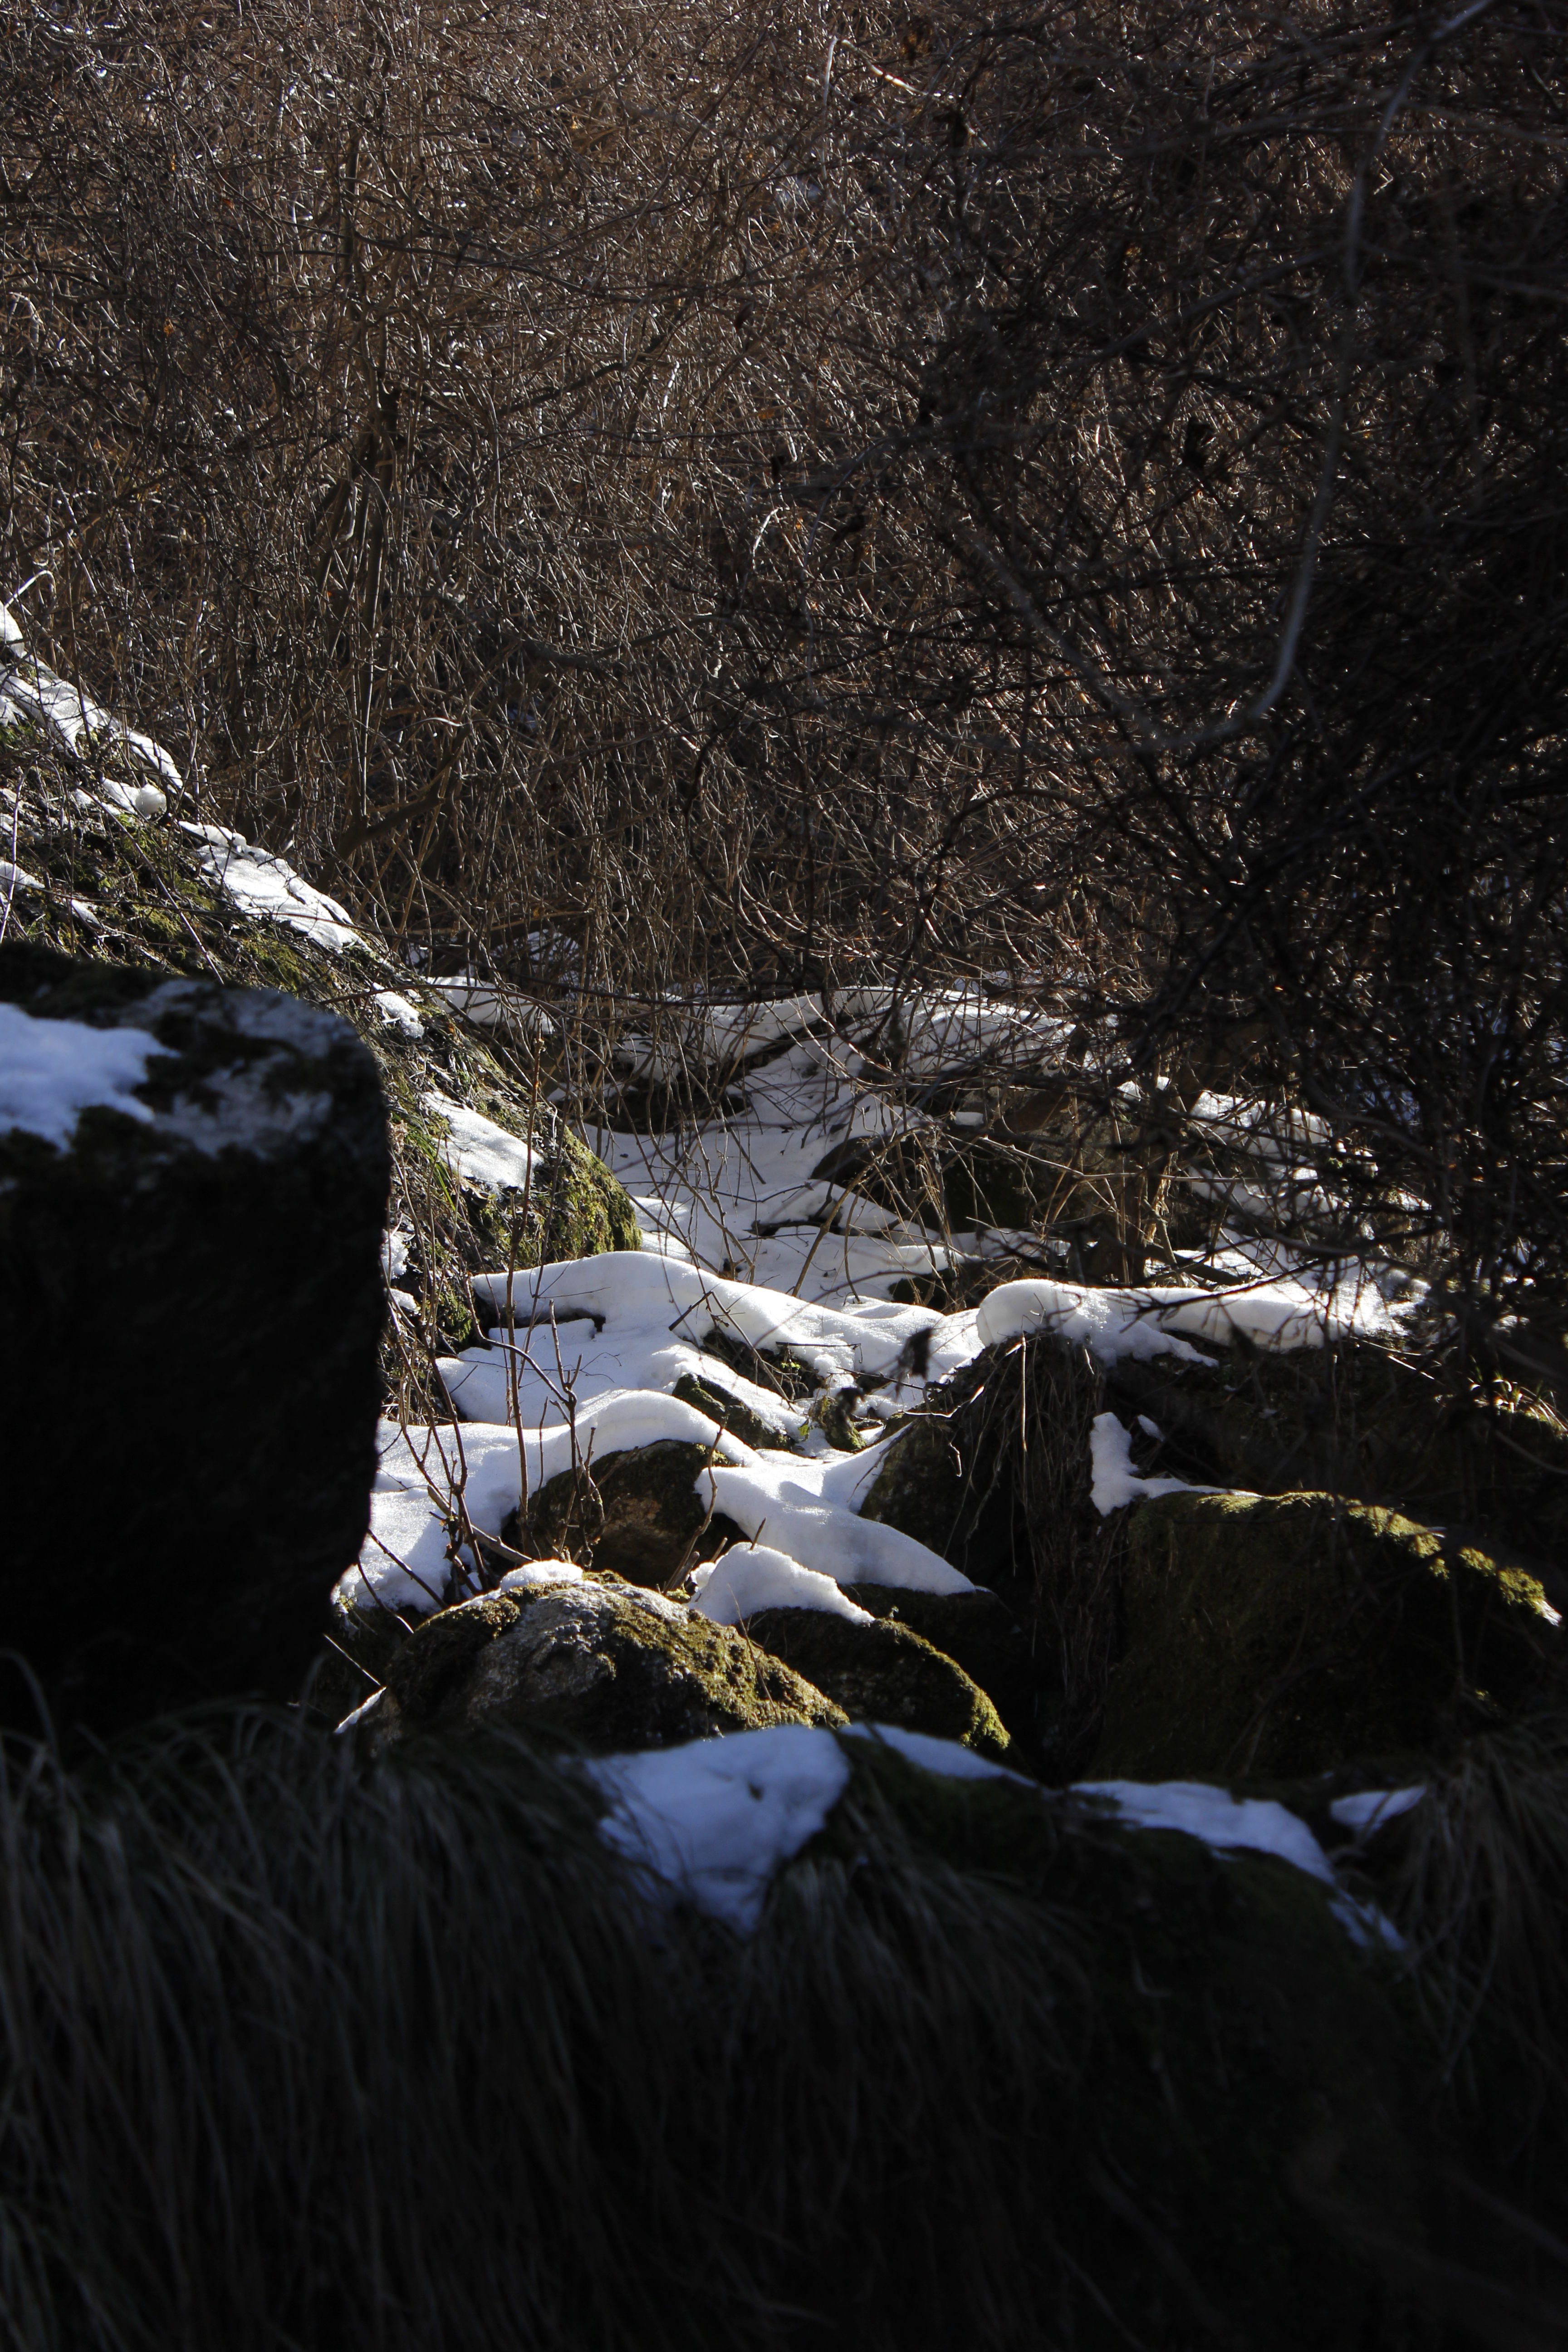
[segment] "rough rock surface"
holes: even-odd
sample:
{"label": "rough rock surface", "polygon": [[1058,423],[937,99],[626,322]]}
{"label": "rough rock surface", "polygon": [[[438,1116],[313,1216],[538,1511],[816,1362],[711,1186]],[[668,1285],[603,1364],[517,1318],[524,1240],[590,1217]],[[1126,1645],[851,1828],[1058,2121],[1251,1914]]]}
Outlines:
{"label": "rough rock surface", "polygon": [[[95,1097],[53,1139],[8,1122],[0,1136],[0,1403],[13,1465],[1,1577],[7,1643],[29,1660],[58,1721],[108,1733],[168,1706],[240,1691],[292,1696],[324,1630],[331,1584],[359,1551],[373,1474],[384,1296],[378,1253],[389,1178],[385,1121],[374,1063],[342,1021],[281,995],[68,961],[24,943],[0,948],[0,1002],[28,1016],[11,1036],[12,1113],[27,1053],[52,1070],[72,1044],[93,1053],[91,1033],[135,1033],[150,1042],[117,1108]],[[14,1676],[4,1690],[6,1720],[36,1723],[36,1710]]]}
{"label": "rough rock surface", "polygon": [[1513,1713],[1561,1670],[1561,1642],[1537,1583],[1387,1511],[1317,1494],[1274,1496],[1180,1494],[1137,1505],[1130,1514],[1123,1590],[1127,1647],[1112,1675],[1094,1777],[1257,1776],[1278,1779],[1325,1770],[1355,1758],[1426,1752]]}
{"label": "rough rock surface", "polygon": [[747,1621],[747,1633],[756,1644],[787,1664],[843,1708],[851,1719],[888,1724],[960,1742],[995,1760],[1008,1757],[1013,1742],[989,1697],[954,1661],[909,1628],[888,1617],[866,1625],[821,1610],[782,1608],[762,1611]]}
{"label": "rough rock surface", "polygon": [[[711,1458],[708,1447],[672,1439],[608,1455],[578,1473],[563,1472],[548,1481],[530,1504],[526,1547],[544,1555],[574,1559],[642,1586],[667,1587],[682,1566],[714,1557],[742,1532],[717,1512],[710,1518],[698,1482]],[[509,1542],[521,1539],[515,1522],[506,1533]]]}
{"label": "rough rock surface", "polygon": [[[545,1028],[519,1040],[482,1017],[485,991],[455,994],[385,954],[374,936],[342,920],[300,919],[285,887],[265,906],[238,898],[224,878],[228,855],[281,882],[288,870],[218,829],[184,824],[184,803],[151,820],[105,800],[96,766],[5,723],[0,709],[0,805],[6,807],[8,855],[28,869],[37,887],[11,890],[6,940],[54,947],[79,958],[235,986],[270,986],[345,1019],[374,1058],[387,1102],[394,1160],[391,1208],[403,1325],[416,1339],[393,1375],[402,1386],[426,1357],[467,1346],[479,1333],[466,1275],[640,1246],[637,1218],[625,1190],[547,1103],[557,1049]],[[533,1141],[532,1174],[521,1189],[475,1175],[433,1103],[438,1097],[475,1112],[514,1142]],[[445,1410],[432,1384],[412,1409]],[[324,910],[333,905],[300,884],[306,900]]]}
{"label": "rough rock surface", "polygon": [[652,1746],[724,1732],[799,1723],[842,1727],[847,1714],[785,1664],[731,1629],[717,1626],[658,1594],[616,1580],[586,1580],[491,1592],[437,1613],[419,1625],[386,1665],[386,1692],[367,1715],[367,1728],[378,1742],[411,1730],[450,1730],[489,1724],[522,1729],[603,1752]]}
{"label": "rough rock surface", "polygon": [[1483,1549],[1501,1543],[1522,1553],[1550,1579],[1568,1539],[1568,1433],[1541,1408],[1456,1400],[1423,1368],[1372,1342],[1352,1339],[1331,1347],[1279,1352],[1227,1348],[1209,1365],[1166,1358],[1121,1363],[1108,1380],[1106,1402],[1130,1425],[1143,1413],[1159,1426],[1164,1442],[1149,1466],[1198,1482],[1241,1486],[1267,1494],[1315,1489],[1400,1507],[1467,1533],[1484,1530]]}

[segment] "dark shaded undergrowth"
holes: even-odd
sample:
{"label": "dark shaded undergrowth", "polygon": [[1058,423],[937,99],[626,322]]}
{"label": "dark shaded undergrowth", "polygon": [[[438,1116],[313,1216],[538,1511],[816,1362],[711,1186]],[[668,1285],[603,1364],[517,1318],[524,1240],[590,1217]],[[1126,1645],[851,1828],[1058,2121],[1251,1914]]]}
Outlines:
{"label": "dark shaded undergrowth", "polygon": [[[516,2347],[993,2345],[1547,2345],[1560,2273],[1539,2223],[1513,2213],[1562,2083],[1561,1946],[1539,1941],[1567,1882],[1558,1733],[1541,1803],[1520,1794],[1541,1758],[1503,1753],[1452,1775],[1406,1857],[1398,1897],[1427,1975],[1359,1953],[1312,1880],[1262,1857],[1217,1858],[1191,1840],[1134,1833],[1007,1782],[941,1782],[858,1743],[851,1785],[825,1829],[779,1881],[753,1940],[647,1903],[593,1833],[593,1802],[574,1773],[511,1741],[417,1750],[367,1769],[339,1742],[245,1711],[153,1729],[71,1778],[46,1749],[12,1755],[0,1797],[7,1895],[0,1923],[0,1999],[9,2091],[0,2123],[0,2330],[13,2347]],[[1546,2095],[1504,2148],[1491,2116],[1484,2038],[1501,2002],[1503,2044],[1520,2063],[1547,2037]],[[1458,2189],[1468,2146],[1497,2152],[1483,2192]]]}

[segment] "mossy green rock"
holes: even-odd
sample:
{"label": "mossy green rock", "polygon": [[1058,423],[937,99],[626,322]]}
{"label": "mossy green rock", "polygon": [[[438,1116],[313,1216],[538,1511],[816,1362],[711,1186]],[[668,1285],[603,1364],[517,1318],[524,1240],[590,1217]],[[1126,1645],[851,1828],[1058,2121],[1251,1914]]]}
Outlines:
{"label": "mossy green rock", "polygon": [[1344,1339],[1331,1347],[1279,1351],[1232,1346],[1211,1363],[1196,1364],[1169,1357],[1121,1361],[1108,1377],[1106,1402],[1129,1424],[1144,1413],[1157,1423],[1166,1441],[1156,1467],[1184,1477],[1274,1493],[1316,1489],[1397,1507],[1464,1530],[1467,1539],[1496,1542],[1538,1557],[1544,1567],[1562,1558],[1568,1539],[1568,1433],[1546,1411],[1499,1396],[1457,1398],[1426,1369],[1366,1339]]}
{"label": "mossy green rock", "polygon": [[880,1620],[904,1626],[957,1665],[988,1698],[1010,1738],[1029,1745],[1034,1723],[1037,1678],[1027,1639],[1014,1614],[995,1594],[979,1588],[972,1593],[935,1594],[887,1586],[849,1583],[843,1587],[846,1596]]}
{"label": "mossy green rock", "polygon": [[409,1731],[449,1731],[490,1725],[520,1728],[597,1751],[628,1749],[785,1724],[843,1727],[845,1712],[786,1665],[731,1629],[717,1626],[661,1596],[607,1579],[494,1591],[437,1613],[419,1625],[386,1664],[387,1694],[371,1717],[370,1737],[377,1745]]}
{"label": "mossy green rock", "polygon": [[[700,1475],[713,1459],[710,1447],[697,1444],[668,1440],[611,1454],[577,1471],[558,1473],[531,1500],[526,1527],[527,1547],[534,1556],[576,1559],[644,1587],[667,1586],[685,1561],[710,1558],[742,1532],[716,1513],[702,1534],[709,1507],[700,1490]],[[508,1540],[521,1533],[513,1523]]]}
{"label": "mossy green rock", "polygon": [[856,1720],[884,1723],[956,1741],[998,1761],[1010,1755],[1012,1740],[990,1699],[960,1665],[910,1629],[889,1618],[864,1624],[823,1610],[783,1608],[762,1611],[746,1622],[751,1640],[796,1670]]}
{"label": "mossy green rock", "polygon": [[1094,1777],[1257,1776],[1273,1779],[1327,1770],[1361,1756],[1429,1751],[1526,1705],[1558,1669],[1561,1645],[1538,1583],[1385,1510],[1313,1493],[1277,1496],[1180,1494],[1137,1505],[1129,1515],[1123,1589],[1126,1651],[1112,1674]]}

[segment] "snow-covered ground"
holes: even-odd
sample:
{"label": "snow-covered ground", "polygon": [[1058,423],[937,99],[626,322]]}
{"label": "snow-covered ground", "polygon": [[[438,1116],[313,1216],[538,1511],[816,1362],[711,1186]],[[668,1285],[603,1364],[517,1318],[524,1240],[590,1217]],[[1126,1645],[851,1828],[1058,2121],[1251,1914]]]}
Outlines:
{"label": "snow-covered ground", "polygon": [[[710,1009],[680,1041],[680,1054],[730,1082],[721,1109],[665,1134],[590,1127],[584,1136],[628,1187],[644,1232],[643,1250],[475,1279],[474,1297],[488,1338],[437,1365],[455,1415],[447,1426],[384,1430],[370,1541],[342,1597],[419,1612],[479,1580],[471,1530],[493,1536],[522,1499],[563,1468],[667,1438],[705,1446],[701,1496],[784,1566],[747,1571],[749,1607],[816,1592],[826,1606],[837,1585],[873,1581],[937,1591],[962,1590],[966,1580],[921,1543],[858,1515],[880,1466],[888,1428],[984,1348],[1047,1331],[1084,1345],[1105,1363],[1166,1353],[1192,1360],[1239,1333],[1264,1348],[1313,1347],[1348,1331],[1387,1328],[1392,1312],[1374,1286],[1294,1264],[1280,1247],[1232,1233],[1185,1286],[1100,1289],[1044,1277],[1002,1282],[975,1307],[951,1313],[891,1298],[892,1287],[950,1267],[946,1244],[815,1170],[836,1149],[931,1124],[888,1086],[886,1064],[858,1051],[845,1031],[882,1018],[883,1007],[795,998],[770,1005]],[[955,991],[900,1013],[900,1066],[963,1075],[1005,1018],[1010,1049],[1022,1050],[1021,1013]],[[460,1174],[499,1187],[523,1183],[526,1155],[458,1106],[445,1106]],[[1094,1501],[1107,1513],[1178,1483],[1137,1476],[1127,1431],[1108,1413],[1093,1433]],[[1199,1108],[1226,1144],[1250,1146],[1256,1123],[1244,1107],[1214,1097]],[[1010,1249],[1018,1237],[983,1231],[953,1240],[973,1261]],[[1313,1142],[1304,1130],[1259,1141],[1260,1169]],[[626,1056],[633,1076],[668,1076],[664,1061],[634,1040]],[[720,1419],[673,1392],[691,1381],[716,1404]],[[796,1377],[775,1383],[765,1366],[784,1360]],[[756,1440],[745,1444],[727,1426],[731,1414]],[[1057,1024],[1037,1015],[1041,1049]]]}
{"label": "snow-covered ground", "polygon": [[[590,1129],[585,1138],[627,1186],[643,1223],[644,1249],[475,1281],[489,1339],[437,1365],[453,1417],[428,1426],[384,1423],[368,1541],[338,1589],[344,1602],[419,1617],[484,1581],[474,1534],[495,1537],[525,1496],[577,1464],[673,1438],[703,1449],[696,1491],[748,1538],[689,1577],[687,1595],[658,1602],[732,1625],[768,1607],[807,1607],[868,1622],[842,1585],[876,1584],[946,1594],[972,1588],[939,1554],[858,1509],[884,1463],[889,1426],[984,1348],[1046,1332],[1080,1342],[1108,1365],[1127,1355],[1193,1357],[1240,1332],[1258,1347],[1310,1347],[1352,1328],[1385,1328],[1391,1311],[1372,1286],[1330,1278],[1233,1231],[1186,1286],[1099,1290],[1046,1278],[1002,1282],[974,1307],[951,1314],[892,1298],[893,1286],[1012,1251],[1022,1237],[985,1230],[943,1241],[816,1169],[832,1152],[937,1130],[908,1097],[911,1079],[963,1084],[992,1052],[1042,1056],[1061,1041],[1053,1018],[972,987],[897,1003],[888,992],[861,991],[827,1007],[809,998],[698,1011],[668,1048],[629,1036],[618,1058],[628,1080],[662,1082],[697,1063],[728,1085],[722,1110],[669,1134]],[[750,1933],[773,1874],[822,1825],[850,1775],[845,1746],[834,1733],[792,1726],[592,1764],[607,1805],[602,1833],[660,1885]],[[133,1093],[153,1040],[0,1011],[0,1120],[64,1146],[89,1101],[149,1116]],[[116,751],[137,781],[96,785],[125,814],[153,821],[184,789],[174,761],[29,655],[12,614],[0,606],[0,723],[41,727],[76,752]],[[1333,1868],[1310,1830],[1286,1809],[1198,1784],[1110,1782],[1067,1793],[1134,1827],[1183,1830],[1219,1851],[1262,1850],[1333,1886]],[[184,821],[205,873],[245,915],[282,920],[329,951],[369,944],[342,906],[232,830]],[[1282,1130],[1243,1105],[1211,1096],[1196,1114],[1215,1142],[1253,1158],[1258,1197],[1316,1182],[1309,1155],[1326,1139],[1307,1118]],[[530,1148],[465,1103],[433,1095],[457,1180],[502,1192],[528,1185]],[[506,1036],[536,1036],[549,1019],[517,990],[466,973],[435,986],[457,1013]],[[1127,1432],[1107,1412],[1092,1431],[1093,1500],[1106,1513],[1178,1485],[1135,1473]],[[1019,1780],[965,1748],[906,1731],[855,1727],[928,1770]],[[1355,1837],[1420,1799],[1407,1789],[1342,1800],[1335,1819]],[[573,1563],[541,1560],[508,1568],[503,1584],[576,1580]],[[1358,1941],[1393,1935],[1375,1915],[1336,1895],[1335,1908]],[[420,1009],[398,992],[377,997],[381,1017],[418,1035]],[[384,1257],[395,1310],[406,1249],[393,1234]],[[38,884],[10,861],[0,874],[5,903]],[[685,1381],[719,1403],[720,1418],[673,1392]],[[752,1379],[735,1357],[762,1372],[784,1360],[790,1380]],[[732,1412],[765,1444],[746,1444],[726,1426]]]}

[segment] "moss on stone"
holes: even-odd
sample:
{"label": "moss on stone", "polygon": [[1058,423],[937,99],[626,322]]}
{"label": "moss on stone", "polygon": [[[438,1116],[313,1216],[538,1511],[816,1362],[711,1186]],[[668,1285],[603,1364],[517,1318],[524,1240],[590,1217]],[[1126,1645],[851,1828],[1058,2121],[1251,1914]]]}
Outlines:
{"label": "moss on stone", "polygon": [[784,1660],[843,1708],[853,1720],[885,1723],[953,1740],[997,1760],[1010,1756],[1013,1742],[987,1695],[955,1662],[907,1626],[887,1617],[865,1625],[825,1611],[786,1608],[762,1611],[747,1622],[746,1633],[761,1647]]}
{"label": "moss on stone", "polygon": [[790,1438],[734,1395],[689,1373],[682,1373],[674,1383],[672,1394],[724,1426],[739,1441],[758,1450],[789,1450]]}
{"label": "moss on stone", "polygon": [[1026,1637],[1016,1618],[995,1593],[978,1588],[973,1593],[937,1594],[886,1586],[848,1583],[842,1588],[849,1599],[881,1621],[903,1625],[959,1666],[988,1698],[1012,1740],[1021,1742],[1026,1754],[1033,1754],[1038,1678]]}
{"label": "moss on stone", "polygon": [[732,1629],[717,1627],[680,1605],[596,1576],[580,1583],[534,1587],[481,1596],[425,1620],[391,1660],[386,1679],[395,1705],[379,1709],[374,1737],[382,1741],[409,1733],[510,1727],[597,1751],[621,1750],[789,1723],[844,1726],[845,1712],[795,1672]]}
{"label": "moss on stone", "polygon": [[1125,1654],[1112,1674],[1095,1774],[1151,1778],[1242,1774],[1280,1778],[1331,1769],[1361,1755],[1443,1749],[1462,1734],[1522,1706],[1557,1668],[1559,1643],[1538,1583],[1387,1511],[1315,1494],[1277,1496],[1182,1494],[1140,1504],[1130,1512],[1123,1585]]}
{"label": "moss on stone", "polygon": [[1108,1380],[1107,1402],[1127,1422],[1145,1413],[1158,1424],[1165,1440],[1159,1468],[1193,1479],[1246,1485],[1266,1494],[1320,1489],[1419,1514],[1550,1562],[1561,1557],[1568,1532],[1568,1433],[1546,1410],[1507,1395],[1455,1397],[1429,1370],[1369,1340],[1347,1339],[1330,1347],[1282,1351],[1232,1346],[1211,1363],[1196,1364],[1167,1357],[1119,1364]]}

